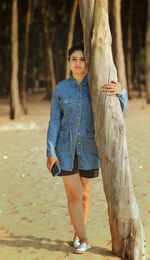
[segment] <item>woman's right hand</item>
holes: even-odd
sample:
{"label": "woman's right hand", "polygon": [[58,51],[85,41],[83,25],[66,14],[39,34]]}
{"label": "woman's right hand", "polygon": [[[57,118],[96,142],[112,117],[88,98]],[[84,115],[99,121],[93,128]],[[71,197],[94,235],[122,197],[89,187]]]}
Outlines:
{"label": "woman's right hand", "polygon": [[47,168],[50,172],[52,168],[52,166],[53,166],[55,162],[59,163],[58,158],[55,156],[48,156],[47,159],[46,166],[47,164]]}

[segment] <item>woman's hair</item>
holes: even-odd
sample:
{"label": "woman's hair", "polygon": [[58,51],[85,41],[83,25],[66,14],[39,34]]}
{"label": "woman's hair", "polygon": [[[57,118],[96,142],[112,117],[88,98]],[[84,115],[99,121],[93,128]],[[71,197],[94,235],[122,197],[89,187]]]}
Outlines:
{"label": "woman's hair", "polygon": [[72,53],[76,51],[82,51],[84,54],[84,45],[82,41],[81,43],[79,43],[77,44],[72,46],[68,51],[68,60],[69,60]]}

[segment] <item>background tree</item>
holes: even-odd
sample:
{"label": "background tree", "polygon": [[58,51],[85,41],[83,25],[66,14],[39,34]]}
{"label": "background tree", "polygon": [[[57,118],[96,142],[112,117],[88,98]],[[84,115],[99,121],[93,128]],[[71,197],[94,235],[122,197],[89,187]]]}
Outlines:
{"label": "background tree", "polygon": [[141,0],[121,0],[121,14],[122,22],[123,42],[125,57],[126,68],[127,74],[127,79],[128,93],[129,99],[136,96],[141,97],[143,93],[145,97],[145,35],[147,11],[147,0],[139,1]]}
{"label": "background tree", "polygon": [[11,19],[12,5],[10,1],[0,1],[0,94],[1,96],[10,94],[10,85],[11,67],[11,25]]}
{"label": "background tree", "polygon": [[32,0],[28,0],[27,2],[28,6],[26,17],[25,33],[24,48],[24,57],[22,69],[22,79],[21,96],[21,100],[24,113],[26,114],[28,113],[27,108],[27,85],[26,87],[27,81],[27,66],[28,62],[29,46],[29,35],[31,19],[31,14]]}
{"label": "background tree", "polygon": [[109,15],[111,30],[113,42],[112,40],[112,46],[114,62],[117,68],[118,74],[118,79],[122,86],[125,86],[123,87],[127,88],[126,74],[125,63],[123,45],[122,33],[121,18],[121,0],[111,0],[109,1],[109,5],[110,15]]}
{"label": "background tree", "polygon": [[[73,44],[73,39],[74,33],[75,23],[77,11],[78,5],[78,0],[74,0],[72,6],[70,18],[70,22],[68,32],[67,47],[67,51]],[[68,61],[68,55],[66,55],[66,77],[67,79],[70,75],[70,71]]]}
{"label": "background tree", "polygon": [[11,84],[11,88],[10,105],[10,118],[13,119],[20,117],[21,113],[20,103],[19,96],[18,77],[18,7],[17,0],[13,0],[12,5],[12,22],[11,41],[12,46],[11,55],[12,67]]}
{"label": "background tree", "polygon": [[[119,102],[117,97],[107,96],[101,91],[101,87],[103,84],[117,79],[117,73],[113,62],[111,48],[111,38],[108,20],[108,11],[107,0],[97,0],[93,1],[87,0],[80,0],[80,9],[83,27],[85,47],[86,47],[86,56],[88,67],[88,71],[94,118],[96,135],[96,142],[98,147],[101,164],[103,183],[108,206],[108,211],[112,241],[112,252],[123,259],[134,259],[139,260],[144,259],[144,238],[143,227],[140,219],[139,212],[134,193],[133,188],[129,164],[128,157],[125,128],[122,114]],[[99,68],[101,68],[101,73],[99,73]]]}
{"label": "background tree", "polygon": [[[41,7],[42,1],[34,0],[32,6],[32,19],[30,25],[30,30],[28,42],[28,47],[25,47],[26,23],[26,17],[28,6],[28,1],[18,1],[19,9],[18,8],[19,22],[19,36],[18,40],[19,46],[19,81],[20,91],[22,91],[22,76],[25,65],[24,55],[27,48],[28,56],[29,56],[26,75],[26,89],[29,95],[36,91],[45,91],[46,95],[51,92],[52,87],[55,83],[52,84],[52,78],[55,77],[56,83],[66,77],[66,59],[68,48],[68,36],[71,32],[69,26],[72,19],[71,11],[75,2],[74,0],[50,0],[52,1],[45,0],[45,13],[44,18],[47,28],[47,34],[49,38],[51,54],[48,55],[46,39],[43,28],[43,17],[41,14]],[[148,0],[122,0],[121,3],[121,18],[123,41],[123,47],[125,55],[126,72],[128,68],[128,82],[127,87],[129,87],[129,97],[146,96],[145,78],[146,58],[146,44],[145,46],[146,32],[147,6]],[[11,15],[12,1],[1,0],[0,3],[0,91],[0,95],[8,97],[10,94],[11,89],[10,85],[11,79],[11,19]],[[83,40],[83,33],[79,14],[79,10],[77,7],[73,33],[73,44]],[[118,32],[115,37],[113,30],[113,23],[110,19],[112,34],[113,44],[116,45],[116,40],[122,41],[118,36]],[[116,17],[118,17],[118,8],[113,6],[113,1],[110,1],[110,9],[113,9]],[[54,73],[50,74],[50,63],[52,63]],[[123,65],[119,66],[115,60],[116,67],[123,68]],[[119,80],[122,81],[120,77],[118,72]],[[121,2],[117,1],[117,6]],[[115,54],[114,59],[118,56]],[[114,16],[110,14],[110,18]],[[53,57],[49,59],[52,54]]]}
{"label": "background tree", "polygon": [[55,87],[56,83],[55,71],[54,64],[54,60],[52,46],[52,39],[50,40],[48,28],[48,25],[46,13],[46,4],[45,0],[43,0],[39,3],[41,3],[41,10],[43,22],[44,35],[45,43],[45,54],[46,54],[45,58],[47,66],[47,76],[48,86],[49,93],[53,92],[53,88]]}
{"label": "background tree", "polygon": [[131,92],[133,88],[132,75],[132,46],[133,48],[132,41],[132,21],[133,5],[133,0],[131,0],[129,4],[128,20],[127,33],[127,38],[126,53],[127,57],[126,61],[127,67],[127,76],[128,92],[128,98],[131,99]]}
{"label": "background tree", "polygon": [[150,104],[150,0],[148,0],[148,5],[147,20],[147,24],[146,39],[146,47],[145,45],[146,53],[146,86],[147,96],[146,94],[147,98],[147,103]]}

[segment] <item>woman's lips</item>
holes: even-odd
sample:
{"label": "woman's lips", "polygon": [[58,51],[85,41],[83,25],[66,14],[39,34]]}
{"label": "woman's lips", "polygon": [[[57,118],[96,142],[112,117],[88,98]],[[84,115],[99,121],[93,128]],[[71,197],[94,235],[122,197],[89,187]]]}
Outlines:
{"label": "woman's lips", "polygon": [[81,67],[79,66],[75,66],[75,69],[81,69]]}

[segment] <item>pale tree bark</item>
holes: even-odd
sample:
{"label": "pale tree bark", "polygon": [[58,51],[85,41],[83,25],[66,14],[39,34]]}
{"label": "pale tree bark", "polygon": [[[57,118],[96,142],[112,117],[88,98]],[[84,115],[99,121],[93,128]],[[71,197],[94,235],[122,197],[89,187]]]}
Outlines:
{"label": "pale tree bark", "polygon": [[148,0],[148,4],[147,19],[147,25],[146,40],[146,47],[145,45],[146,53],[146,90],[147,96],[146,94],[147,102],[149,105],[150,103],[150,0]]}
{"label": "pale tree bark", "polygon": [[[76,16],[78,5],[78,0],[74,0],[73,3],[71,12],[70,17],[70,22],[68,32],[67,48],[67,50],[72,46],[73,42],[73,38],[74,32],[75,22]],[[68,54],[67,52],[66,59],[66,77],[67,79],[70,75],[70,70],[68,62]]]}
{"label": "pale tree bark", "polygon": [[108,211],[111,235],[112,237],[112,253],[123,259],[138,260],[144,259],[144,234],[139,212],[134,193],[129,165],[125,129],[123,116],[117,96],[107,96],[101,91],[101,87],[112,80],[117,80],[117,73],[112,59],[111,42],[111,37],[108,20],[108,9],[107,0],[79,0],[81,17],[83,28],[85,47],[85,54],[87,61],[92,106],[94,118],[96,141],[99,153],[101,165],[102,174],[104,189],[108,206]]}
{"label": "pale tree bark", "polygon": [[46,19],[46,13],[45,4],[45,0],[42,0],[40,3],[41,7],[41,11],[43,19],[43,26],[45,42],[45,46],[47,55],[47,61],[46,59],[47,65],[47,72],[48,88],[49,94],[50,92],[52,93],[56,84],[55,70],[54,67],[54,60],[52,46],[52,40],[50,40],[49,36],[48,25]]}
{"label": "pale tree bark", "polygon": [[127,81],[128,93],[128,97],[129,99],[133,98],[131,96],[131,90],[133,89],[132,76],[132,22],[133,0],[130,0],[129,7],[128,19],[127,34],[127,41],[126,58],[127,74]]}
{"label": "pale tree bark", "polygon": [[13,0],[12,5],[12,15],[11,34],[11,48],[12,46],[11,53],[11,61],[12,65],[11,80],[11,87],[10,106],[10,119],[14,119],[19,118],[21,114],[21,110],[19,96],[18,77],[18,4],[17,0]]}
{"label": "pale tree bark", "polygon": [[22,107],[25,114],[29,113],[28,112],[27,107],[27,89],[26,85],[27,79],[27,65],[28,61],[29,47],[29,35],[31,19],[31,8],[32,0],[28,0],[28,8],[26,18],[26,24],[25,33],[24,50],[24,56],[22,72],[22,84],[21,95]]}
{"label": "pale tree bark", "polygon": [[125,67],[125,63],[123,47],[122,35],[121,20],[121,0],[109,0],[110,17],[110,21],[112,37],[112,45],[114,62],[117,68],[118,74],[118,79],[122,86],[123,86],[126,88],[127,88],[126,71]]}

